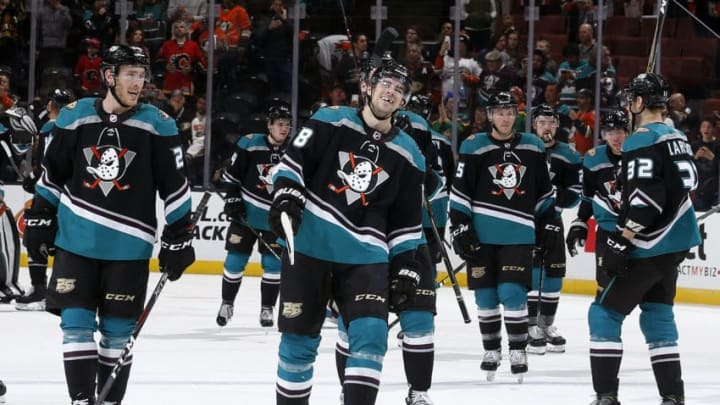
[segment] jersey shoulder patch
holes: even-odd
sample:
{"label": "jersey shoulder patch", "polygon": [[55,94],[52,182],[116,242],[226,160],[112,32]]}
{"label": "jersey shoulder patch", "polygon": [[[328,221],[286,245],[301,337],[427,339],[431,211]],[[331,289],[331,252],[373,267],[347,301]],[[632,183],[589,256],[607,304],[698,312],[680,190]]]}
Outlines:
{"label": "jersey shoulder patch", "polygon": [[586,152],[587,155],[591,157],[595,156],[596,152],[596,149],[594,148],[591,149]]}

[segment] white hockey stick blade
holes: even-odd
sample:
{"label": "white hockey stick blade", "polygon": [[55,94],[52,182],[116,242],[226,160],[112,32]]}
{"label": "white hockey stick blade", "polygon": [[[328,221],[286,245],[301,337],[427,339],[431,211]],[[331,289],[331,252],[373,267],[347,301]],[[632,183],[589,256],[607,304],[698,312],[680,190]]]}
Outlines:
{"label": "white hockey stick blade", "polygon": [[286,237],[287,245],[287,249],[290,265],[294,265],[294,236],[292,224],[290,219],[286,212],[282,211],[280,216],[281,222],[282,227]]}

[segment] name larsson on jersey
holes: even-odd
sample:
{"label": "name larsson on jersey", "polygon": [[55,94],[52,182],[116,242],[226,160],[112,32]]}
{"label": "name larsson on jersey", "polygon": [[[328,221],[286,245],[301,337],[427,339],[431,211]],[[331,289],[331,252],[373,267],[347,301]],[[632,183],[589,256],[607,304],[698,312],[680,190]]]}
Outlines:
{"label": "name larsson on jersey", "polygon": [[690,145],[687,141],[681,140],[675,140],[667,142],[667,146],[670,156],[687,155],[693,156],[694,154],[691,149]]}

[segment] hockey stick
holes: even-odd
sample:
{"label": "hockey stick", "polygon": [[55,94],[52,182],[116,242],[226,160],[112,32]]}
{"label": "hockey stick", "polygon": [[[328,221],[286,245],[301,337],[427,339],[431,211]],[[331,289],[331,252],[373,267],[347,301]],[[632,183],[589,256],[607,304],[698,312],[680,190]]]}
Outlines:
{"label": "hockey stick", "polygon": [[11,150],[9,146],[5,140],[0,140],[0,144],[2,145],[2,148],[7,156],[11,165],[11,166],[14,171],[20,178],[24,179],[26,176],[22,174],[14,160],[14,155]]}
{"label": "hockey stick", "polygon": [[439,233],[436,223],[435,217],[428,199],[424,197],[423,202],[427,211],[433,233],[436,240],[440,242],[439,246],[440,246],[442,257],[456,297],[464,322],[469,323],[471,322],[465,302],[452,266],[447,251],[442,243],[442,238]]}
{"label": "hockey stick", "polygon": [[[131,353],[135,342],[139,334],[156,302],[168,279],[168,273],[163,272],[142,313],[138,320],[136,325],[130,338],[120,354],[110,374],[104,384],[97,398],[95,403],[102,404],[109,393],[120,371],[125,364],[125,362]],[[211,195],[211,191],[205,191],[191,218],[191,223],[195,226],[201,217],[203,212],[207,206]]]}
{"label": "hockey stick", "polygon": [[[258,239],[259,243],[262,243],[271,253],[274,256],[279,260],[281,260],[279,255],[277,253],[261,236],[247,221],[242,216],[238,218],[230,218],[232,219],[236,219],[240,221],[242,225],[249,229],[254,236]],[[221,199],[225,200],[225,199],[220,192],[221,191],[215,190],[216,193]]]}
{"label": "hockey stick", "polygon": [[287,251],[290,265],[294,265],[294,234],[292,224],[288,214],[283,210],[280,217],[283,230],[287,244]]}
{"label": "hockey stick", "polygon": [[356,70],[359,69],[360,65],[355,54],[353,45],[353,41],[349,25],[347,18],[343,0],[338,0],[338,1],[343,19],[346,30],[346,35],[351,46],[350,51],[354,64]]}
{"label": "hockey stick", "polygon": [[696,221],[700,222],[701,221],[713,214],[720,212],[720,205],[715,205],[717,206],[714,206],[709,210],[705,212],[696,218]]}
{"label": "hockey stick", "polygon": [[667,13],[667,9],[669,4],[669,0],[661,0],[658,6],[658,11],[656,25],[653,40],[650,51],[646,72],[650,73],[655,71],[656,62],[657,54],[657,50],[661,43],[662,32]]}

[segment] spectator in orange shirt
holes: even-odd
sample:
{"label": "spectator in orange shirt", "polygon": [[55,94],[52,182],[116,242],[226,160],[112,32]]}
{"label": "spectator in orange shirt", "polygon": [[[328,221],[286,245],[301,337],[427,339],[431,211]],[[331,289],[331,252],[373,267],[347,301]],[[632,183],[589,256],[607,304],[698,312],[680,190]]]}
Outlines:
{"label": "spectator in orange shirt", "polygon": [[241,40],[247,40],[250,36],[252,25],[251,21],[247,12],[242,6],[235,4],[235,0],[223,0],[219,15],[216,24],[215,33],[217,37],[218,47],[232,48],[240,46]]}
{"label": "spectator in orange shirt", "polygon": [[594,140],[593,135],[595,123],[594,96],[591,90],[585,88],[579,90],[577,93],[578,111],[571,111],[568,115],[573,122],[576,131],[570,141],[571,147],[574,143],[575,150],[583,156],[589,150],[594,147]]}

